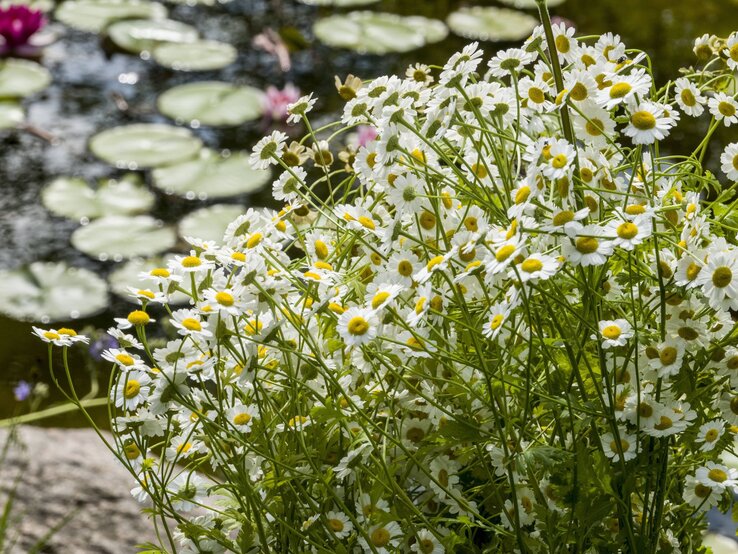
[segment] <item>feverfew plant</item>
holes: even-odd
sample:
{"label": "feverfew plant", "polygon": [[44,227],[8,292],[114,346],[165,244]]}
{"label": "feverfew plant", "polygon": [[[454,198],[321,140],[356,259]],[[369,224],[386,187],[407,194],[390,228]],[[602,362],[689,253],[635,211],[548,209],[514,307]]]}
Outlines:
{"label": "feverfew plant", "polygon": [[[287,205],[279,212],[252,209],[232,223],[220,243],[191,240],[193,251],[152,272],[160,289],[133,292],[142,305],[111,331],[121,345],[105,355],[116,367],[110,398],[117,455],[136,477],[135,497],[150,506],[167,552],[419,552],[592,552],[698,552],[708,508],[727,508],[738,485],[738,472],[724,461],[738,434],[738,348],[731,310],[738,309],[738,222],[734,211],[738,173],[738,144],[729,145],[720,158],[724,175],[714,175],[702,165],[715,129],[735,123],[737,38],[700,37],[694,49],[700,64],[662,87],[654,83],[646,54],[626,48],[616,34],[575,39],[573,29],[551,23],[541,0],[542,25],[521,48],[502,51],[489,58],[472,43],[439,68],[416,65],[403,77],[337,81],[346,104],[341,122],[314,131],[308,122],[312,96],[294,102],[292,119],[304,121],[309,133],[299,144],[276,132],[260,142],[252,158],[254,166],[281,168],[274,190]],[[681,118],[705,117],[709,130],[694,151],[661,147]],[[170,322],[170,341],[155,349],[145,335],[155,316]],[[362,146],[335,146],[358,125],[375,129],[377,138]],[[167,297],[176,290],[190,294],[189,307],[168,306]],[[41,335],[67,349],[67,340]]]}

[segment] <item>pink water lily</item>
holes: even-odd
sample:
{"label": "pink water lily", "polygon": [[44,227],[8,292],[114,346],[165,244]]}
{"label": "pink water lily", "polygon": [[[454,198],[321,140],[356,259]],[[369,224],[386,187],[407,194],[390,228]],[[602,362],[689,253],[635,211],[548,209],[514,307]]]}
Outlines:
{"label": "pink water lily", "polygon": [[11,5],[4,8],[0,8],[0,36],[4,41],[0,48],[0,54],[5,55],[18,52],[23,53],[27,48],[32,47],[29,43],[32,36],[45,25],[46,20],[42,12],[24,5]]}
{"label": "pink water lily", "polygon": [[295,102],[300,98],[301,93],[299,88],[289,82],[282,90],[270,85],[266,90],[264,105],[266,114],[276,121],[284,121],[288,118],[287,106]]}

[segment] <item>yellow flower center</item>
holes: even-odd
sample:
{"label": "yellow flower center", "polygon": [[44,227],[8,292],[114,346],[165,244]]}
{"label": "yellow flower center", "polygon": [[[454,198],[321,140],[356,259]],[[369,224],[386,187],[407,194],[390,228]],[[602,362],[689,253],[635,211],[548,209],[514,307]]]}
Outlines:
{"label": "yellow flower center", "polygon": [[[620,448],[623,452],[627,451],[630,445],[628,441],[624,439],[620,439],[619,444],[620,442]],[[610,447],[613,452],[618,452],[618,441],[614,440],[610,442]]]}
{"label": "yellow flower center", "polygon": [[130,399],[135,397],[139,394],[140,388],[140,382],[136,380],[130,379],[126,382],[125,388],[124,395],[126,399]]}
{"label": "yellow flower center", "polygon": [[127,317],[128,322],[134,325],[144,325],[150,322],[150,318],[146,312],[141,310],[131,311]]}
{"label": "yellow flower center", "polygon": [[234,416],[233,421],[234,424],[239,426],[248,424],[251,421],[252,417],[250,414],[246,413],[239,413]]}
{"label": "yellow flower center", "polygon": [[733,157],[732,162],[733,167],[737,172],[738,170],[738,154],[737,154]]}
{"label": "yellow flower center", "polygon": [[495,253],[495,257],[498,262],[502,262],[508,259],[512,255],[516,248],[512,245],[508,244],[499,248]]}
{"label": "yellow flower center", "polygon": [[626,206],[625,211],[626,214],[631,215],[637,215],[645,213],[645,207],[641,205],[637,204],[633,204]]}
{"label": "yellow flower center", "polygon": [[[476,232],[478,229],[478,220],[476,217],[472,216],[467,216],[464,221],[464,225],[466,229],[472,232]],[[517,201],[517,195],[516,197],[516,203]]]}
{"label": "yellow flower center", "polygon": [[435,267],[442,263],[444,261],[444,257],[440,255],[431,259],[427,264],[426,268],[429,272],[430,271]]}
{"label": "yellow flower center", "polygon": [[486,178],[489,174],[487,170],[484,166],[485,165],[476,163],[471,165],[471,168],[474,174],[480,179],[482,179]]}
{"label": "yellow flower center", "polygon": [[610,98],[617,99],[625,97],[632,90],[632,86],[626,82],[621,82],[613,85],[610,89]]}
{"label": "yellow flower center", "polygon": [[533,258],[528,258],[520,264],[521,269],[527,273],[531,273],[539,271],[543,268],[543,264],[540,260]]}
{"label": "yellow flower center", "polygon": [[379,527],[373,531],[370,536],[371,541],[374,546],[379,547],[385,547],[390,542],[391,536],[389,531],[383,527]]}
{"label": "yellow flower center", "polygon": [[552,221],[554,226],[560,226],[564,225],[569,222],[573,221],[575,216],[574,212],[568,210],[564,210],[555,214]]}
{"label": "yellow flower center", "polygon": [[348,323],[347,328],[348,332],[352,335],[359,336],[366,334],[369,329],[369,323],[364,317],[360,316],[354,316]]}
{"label": "yellow flower center", "polygon": [[690,89],[685,88],[685,89],[681,91],[680,96],[682,103],[688,107],[694,107],[697,103],[696,99],[694,95]]}
{"label": "yellow flower center", "polygon": [[342,532],[344,529],[344,524],[341,520],[333,518],[334,519],[328,519],[328,525],[331,530],[336,533]]}
{"label": "yellow flower center", "polygon": [[722,266],[715,269],[712,276],[712,282],[714,286],[719,288],[723,288],[727,286],[731,283],[732,279],[732,271],[729,267]]}
{"label": "yellow flower center", "polygon": [[315,240],[314,247],[316,255],[320,260],[324,260],[328,255],[329,251],[327,245],[321,240]]}
{"label": "yellow flower center", "polygon": [[231,254],[231,258],[236,261],[241,262],[245,262],[246,260],[246,255],[243,253],[239,252],[235,252]]}
{"label": "yellow flower center", "polygon": [[692,281],[696,279],[703,267],[693,262],[686,268],[686,276],[688,280]]}
{"label": "yellow flower center", "polygon": [[422,539],[417,542],[419,549],[422,554],[432,554],[435,549],[435,544],[431,539]]}
{"label": "yellow flower center", "polygon": [[718,103],[718,111],[725,117],[731,117],[735,115],[736,111],[735,106],[731,103],[725,101]]}
{"label": "yellow flower center", "polygon": [[524,185],[517,191],[514,200],[515,204],[521,204],[525,202],[529,198],[531,191],[529,187]]}
{"label": "yellow flower center", "polygon": [[628,240],[632,239],[636,237],[638,233],[638,227],[634,224],[630,222],[624,222],[618,226],[616,231],[618,236],[623,239]]}
{"label": "yellow flower center", "polygon": [[419,222],[422,228],[427,231],[431,230],[435,227],[436,223],[436,219],[435,215],[425,209],[419,217]]}
{"label": "yellow flower center", "polygon": [[738,43],[737,43],[733,45],[729,51],[729,55],[732,60],[738,62]]}
{"label": "yellow flower center", "polygon": [[376,309],[384,303],[390,297],[390,293],[385,291],[379,291],[373,296],[371,304],[373,309]]}
{"label": "yellow flower center", "polygon": [[712,481],[716,482],[721,483],[727,480],[728,476],[726,472],[722,470],[717,468],[713,468],[708,472],[708,476]]}
{"label": "yellow flower center", "polygon": [[593,237],[578,237],[575,242],[575,247],[577,251],[583,254],[590,254],[598,251],[599,243],[597,239]]}
{"label": "yellow flower center", "polygon": [[542,104],[545,100],[545,96],[544,91],[537,87],[531,87],[528,92],[528,97],[529,95],[530,100],[537,104]]}
{"label": "yellow flower center", "polygon": [[567,54],[570,50],[571,46],[569,38],[565,35],[558,35],[555,39],[555,44],[557,49],[560,53]]}
{"label": "yellow flower center", "polygon": [[612,340],[617,340],[621,336],[622,332],[621,328],[616,325],[608,325],[602,329],[602,335],[606,338]]}
{"label": "yellow flower center", "polygon": [[154,277],[167,278],[171,275],[169,271],[165,268],[154,268],[154,269],[150,271],[150,275]]}
{"label": "yellow flower center", "polygon": [[261,332],[263,328],[263,322],[255,320],[250,320],[252,321],[247,322],[245,326],[244,325],[244,330],[247,334],[252,336],[256,334]]}
{"label": "yellow flower center", "polygon": [[216,302],[224,306],[229,307],[233,305],[235,301],[233,296],[225,291],[221,291],[216,293],[214,297]]}
{"label": "yellow flower center", "polygon": [[653,114],[647,111],[641,110],[633,113],[630,120],[632,125],[639,130],[645,131],[653,129],[656,125],[656,120]]}
{"label": "yellow flower center", "polygon": [[257,232],[250,236],[246,243],[246,248],[251,249],[257,246],[263,240],[263,236],[262,234]]}
{"label": "yellow flower center", "polygon": [[44,337],[49,340],[56,340],[60,339],[60,335],[55,332],[47,331],[43,333]]}
{"label": "yellow flower center", "polygon": [[358,222],[364,227],[368,229],[373,230],[375,229],[375,225],[374,223],[369,217],[365,216],[361,216],[358,218]]}
{"label": "yellow flower center", "polygon": [[185,328],[191,331],[201,331],[202,329],[201,323],[197,319],[193,318],[186,318],[181,321],[181,325]]}
{"label": "yellow flower center", "polygon": [[661,363],[665,366],[671,365],[677,360],[678,352],[676,348],[669,346],[662,348],[659,354],[659,358]]}
{"label": "yellow flower center", "polygon": [[498,329],[502,324],[504,320],[504,316],[501,314],[497,314],[491,319],[490,324],[490,328],[494,330]]}
{"label": "yellow flower center", "polygon": [[713,442],[717,440],[719,436],[719,432],[716,429],[712,428],[714,429],[709,429],[705,435],[705,441],[708,442]]}
{"label": "yellow flower center", "polygon": [[193,256],[187,256],[181,260],[181,265],[186,268],[192,268],[200,266],[202,262],[199,257]]}
{"label": "yellow flower center", "polygon": [[587,121],[585,125],[585,129],[590,136],[599,136],[604,133],[605,125],[599,118],[593,118]]}
{"label": "yellow flower center", "polygon": [[560,169],[566,166],[568,161],[567,157],[563,154],[558,154],[552,158],[551,163],[552,166],[557,169]]}
{"label": "yellow flower center", "polygon": [[121,364],[125,366],[130,366],[134,365],[135,361],[130,355],[123,353],[122,353],[115,356],[116,360]]}
{"label": "yellow flower center", "polygon": [[577,82],[571,89],[570,96],[573,100],[577,101],[581,101],[585,100],[588,96],[588,92],[586,86],[579,82]]}
{"label": "yellow flower center", "polygon": [[700,498],[707,498],[712,491],[712,489],[700,483],[696,483],[694,491],[696,496]]}
{"label": "yellow flower center", "polygon": [[404,277],[409,277],[413,272],[413,267],[411,263],[407,260],[401,260],[397,266],[397,270],[400,275]]}

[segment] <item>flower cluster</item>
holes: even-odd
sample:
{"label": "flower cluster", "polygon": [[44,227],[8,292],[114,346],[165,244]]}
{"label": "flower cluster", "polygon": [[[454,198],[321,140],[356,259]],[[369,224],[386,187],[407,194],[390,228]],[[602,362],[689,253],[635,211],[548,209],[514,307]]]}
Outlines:
{"label": "flower cluster", "polygon": [[[253,166],[282,168],[273,193],[287,204],[281,211],[250,210],[231,224],[220,244],[191,239],[192,252],[144,276],[159,280],[159,290],[131,291],[142,305],[112,331],[121,346],[104,354],[119,369],[110,399],[120,411],[114,422],[121,458],[138,478],[137,498],[154,501],[156,515],[179,522],[171,536],[184,552],[446,552],[462,546],[486,552],[689,552],[699,544],[703,518],[692,517],[728,499],[738,485],[738,474],[721,456],[734,450],[738,426],[738,345],[730,311],[738,309],[738,252],[734,211],[738,174],[738,142],[725,148],[719,178],[702,166],[714,130],[738,122],[732,71],[738,63],[738,35],[699,38],[694,48],[701,66],[658,89],[645,54],[628,50],[615,34],[579,41],[570,27],[541,26],[522,47],[496,53],[485,65],[477,43],[454,55],[439,72],[417,64],[405,76],[337,82],[346,104],[341,123],[313,131],[299,144],[276,131],[256,145]],[[709,117],[709,134],[695,150],[667,155],[661,144],[682,118]],[[152,350],[145,336],[160,303],[166,306],[172,339]],[[375,129],[376,140],[346,146],[335,158],[333,142],[359,124]],[[190,294],[190,306],[168,307],[168,296],[176,290]],[[294,118],[307,120],[313,99],[296,100]]]}

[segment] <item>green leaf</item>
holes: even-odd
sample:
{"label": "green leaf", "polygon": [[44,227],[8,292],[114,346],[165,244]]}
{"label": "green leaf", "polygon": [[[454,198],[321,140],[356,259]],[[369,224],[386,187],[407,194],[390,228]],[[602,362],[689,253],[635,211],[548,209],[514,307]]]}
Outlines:
{"label": "green leaf", "polygon": [[152,20],[146,19],[121,20],[112,24],[107,29],[107,34],[114,44],[125,51],[137,54],[144,52],[150,52],[157,46],[164,43],[191,43],[197,41],[199,36],[197,30],[193,27],[178,21],[167,19]]}
{"label": "green leaf", "polygon": [[161,222],[149,216],[108,216],[96,220],[86,226],[81,227],[72,234],[71,242],[74,247],[86,254],[104,261],[110,259],[117,261],[130,257],[151,255],[172,248],[176,242],[176,234],[171,227],[164,226]]}
{"label": "green leaf", "polygon": [[84,31],[98,33],[113,22],[118,20],[135,18],[142,19],[162,19],[167,17],[167,9],[161,4],[144,0],[65,0],[55,12],[55,18],[68,26]]}
{"label": "green leaf", "polygon": [[202,144],[189,130],[172,126],[159,124],[135,124],[126,126],[116,127],[102,132],[91,138],[89,146],[91,151],[99,158],[117,167],[130,169],[147,168],[179,163],[192,158],[200,151]]}
{"label": "green leaf", "polygon": [[20,105],[14,102],[0,102],[0,130],[17,128],[23,121],[25,117],[23,109]]}
{"label": "green leaf", "polygon": [[180,222],[178,226],[178,232],[181,237],[193,237],[208,241],[222,242],[224,234],[229,224],[244,212],[243,207],[238,205],[221,204],[217,204],[212,206],[200,209],[193,212],[184,217]]}
{"label": "green leaf", "polygon": [[215,41],[200,40],[195,42],[183,43],[167,43],[157,46],[153,52],[153,58],[159,65],[180,71],[207,71],[220,69],[229,65],[235,61],[237,56],[237,51],[232,45]]}
{"label": "green leaf", "polygon": [[450,14],[447,19],[448,26],[454,33],[468,39],[504,42],[522,40],[530,35],[538,23],[537,19],[525,13],[502,8],[474,6],[475,7],[462,8]]}
{"label": "green leaf", "polygon": [[33,94],[39,92],[47,87],[51,81],[51,75],[49,71],[38,63],[25,60],[15,59],[8,59],[0,63],[0,99],[5,99],[22,98]]}
{"label": "green leaf", "polygon": [[159,96],[157,106],[161,113],[175,120],[211,126],[232,126],[256,119],[262,116],[264,112],[264,93],[258,89],[246,86],[235,86],[227,82],[203,81],[178,86],[168,90]]}

